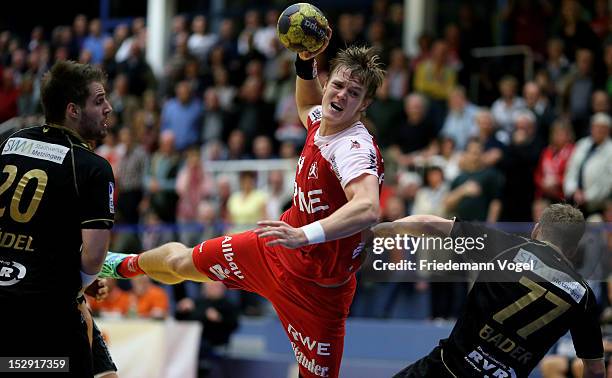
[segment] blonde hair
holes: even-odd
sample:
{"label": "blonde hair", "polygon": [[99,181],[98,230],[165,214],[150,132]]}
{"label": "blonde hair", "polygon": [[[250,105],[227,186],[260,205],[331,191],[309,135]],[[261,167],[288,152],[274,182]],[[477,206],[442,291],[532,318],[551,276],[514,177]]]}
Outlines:
{"label": "blonde hair", "polygon": [[351,46],[339,51],[337,55],[331,62],[330,76],[340,68],[345,68],[349,70],[351,78],[357,79],[366,89],[365,98],[373,98],[377,90],[381,85],[385,75],[385,71],[382,67],[382,64],[376,50],[372,47],[358,46]]}

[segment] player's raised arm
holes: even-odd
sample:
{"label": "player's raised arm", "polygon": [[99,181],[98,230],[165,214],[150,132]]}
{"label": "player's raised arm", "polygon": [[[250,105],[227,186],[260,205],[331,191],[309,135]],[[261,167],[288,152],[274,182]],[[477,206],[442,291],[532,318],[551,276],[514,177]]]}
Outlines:
{"label": "player's raised arm", "polygon": [[307,122],[308,114],[313,107],[321,104],[323,93],[322,88],[317,77],[317,71],[315,57],[326,49],[332,34],[332,30],[328,27],[325,42],[321,48],[314,52],[304,51],[299,53],[296,58],[295,69],[296,67],[296,90],[295,95],[299,118],[304,126],[307,127]]}
{"label": "player's raised arm", "polygon": [[297,54],[295,65],[297,77],[296,82],[296,103],[299,117],[304,126],[308,128],[307,120],[309,113],[313,106],[321,105],[323,92],[317,76],[315,57],[326,49],[332,36],[332,31],[324,14],[316,7],[307,3],[298,3],[287,7],[278,18],[277,33],[280,42],[287,48]]}

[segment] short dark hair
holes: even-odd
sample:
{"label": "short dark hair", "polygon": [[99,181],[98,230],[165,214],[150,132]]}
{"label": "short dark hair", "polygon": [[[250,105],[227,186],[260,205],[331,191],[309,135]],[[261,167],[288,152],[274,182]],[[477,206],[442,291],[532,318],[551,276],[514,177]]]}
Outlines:
{"label": "short dark hair", "polygon": [[539,222],[543,240],[548,241],[560,248],[564,254],[571,255],[576,249],[585,229],[585,220],[582,212],[578,209],[568,204],[557,203],[549,206],[543,211]]}
{"label": "short dark hair", "polygon": [[343,67],[351,70],[351,78],[357,79],[365,88],[366,93],[364,98],[373,98],[378,88],[382,83],[385,75],[385,71],[382,67],[381,61],[376,49],[372,47],[356,46],[350,46],[338,52],[335,58],[331,62],[330,74],[335,72],[338,68]]}
{"label": "short dark hair", "polygon": [[69,103],[74,103],[80,106],[84,106],[89,94],[89,84],[93,82],[105,83],[106,76],[101,69],[95,67],[87,64],[82,64],[72,61],[59,61],[44,75],[41,91],[41,96],[46,122],[62,123],[64,121],[66,108]]}

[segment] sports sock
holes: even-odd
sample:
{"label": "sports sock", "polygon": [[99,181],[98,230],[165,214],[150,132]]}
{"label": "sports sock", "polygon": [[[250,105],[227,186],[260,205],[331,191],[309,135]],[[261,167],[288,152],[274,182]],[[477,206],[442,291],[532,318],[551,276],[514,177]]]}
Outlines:
{"label": "sports sock", "polygon": [[117,272],[122,276],[126,278],[130,278],[141,275],[146,273],[139,267],[138,262],[140,255],[129,255],[122,261],[117,268]]}

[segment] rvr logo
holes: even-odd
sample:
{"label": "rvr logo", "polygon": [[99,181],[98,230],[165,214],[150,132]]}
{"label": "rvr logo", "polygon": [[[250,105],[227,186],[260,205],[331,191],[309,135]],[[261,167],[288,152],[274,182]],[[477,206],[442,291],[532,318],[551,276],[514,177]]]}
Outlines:
{"label": "rvr logo", "polygon": [[0,286],[10,286],[15,284],[25,277],[26,273],[26,267],[19,263],[13,261],[13,262],[0,261]]}
{"label": "rvr logo", "polygon": [[475,350],[474,350],[466,357],[470,360],[480,368],[490,377],[501,378],[516,378],[516,375],[511,367],[509,371],[500,367],[492,361],[487,360],[482,354]]}

